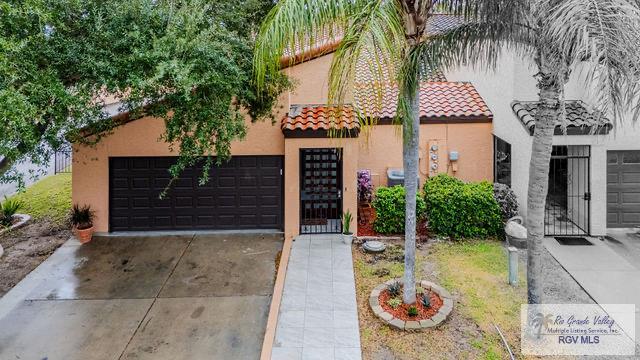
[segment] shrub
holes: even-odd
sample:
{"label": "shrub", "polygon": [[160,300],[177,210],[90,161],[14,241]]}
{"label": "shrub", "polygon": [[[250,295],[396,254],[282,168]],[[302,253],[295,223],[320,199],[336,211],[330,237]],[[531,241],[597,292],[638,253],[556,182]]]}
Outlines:
{"label": "shrub", "polygon": [[12,222],[12,217],[16,214],[19,209],[23,207],[24,204],[19,200],[14,198],[8,199],[7,196],[0,206],[0,225],[5,226],[11,226]]}
{"label": "shrub", "polygon": [[431,230],[439,234],[456,238],[482,238],[500,234],[503,227],[501,209],[494,198],[492,184],[485,181],[478,183],[466,183],[445,174],[441,174],[428,180],[424,186],[425,201],[427,208],[427,216]]}
{"label": "shrub", "polygon": [[358,200],[361,202],[370,203],[372,199],[373,191],[373,187],[371,178],[371,174],[369,170],[358,170],[357,175],[357,183],[358,189],[357,187]]}
{"label": "shrub", "polygon": [[518,215],[518,203],[517,198],[513,190],[508,186],[504,184],[498,183],[494,183],[494,197],[501,209],[502,217],[505,221],[513,217]]}
{"label": "shrub", "polygon": [[[405,229],[405,189],[401,186],[395,186],[391,187],[380,187],[376,189],[373,205],[376,214],[376,218],[373,225],[374,231],[383,234],[396,234],[403,233]],[[419,193],[418,195],[416,207],[416,212],[418,220],[425,217],[425,201]]]}
{"label": "shrub", "polygon": [[419,314],[416,306],[410,306],[407,311],[408,316],[413,317],[417,316]]}

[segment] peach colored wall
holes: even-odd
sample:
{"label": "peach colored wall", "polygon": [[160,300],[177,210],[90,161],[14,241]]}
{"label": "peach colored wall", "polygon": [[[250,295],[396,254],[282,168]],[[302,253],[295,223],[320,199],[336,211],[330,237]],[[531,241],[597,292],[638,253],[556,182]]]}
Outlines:
{"label": "peach colored wall", "polygon": [[[493,148],[492,123],[459,123],[457,124],[421,124],[420,129],[420,176],[422,185],[427,177],[444,171],[466,181],[477,181],[486,180],[493,181]],[[372,173],[374,186],[387,186],[387,177],[386,173],[388,168],[402,168],[402,137],[400,127],[392,125],[377,125],[361,134],[359,142],[360,148],[358,162],[358,169],[369,169]],[[432,144],[438,144],[438,171],[431,173],[430,168],[429,150]],[[457,171],[453,171],[453,163],[449,162],[448,151],[458,151]]]}
{"label": "peach colored wall", "polygon": [[354,216],[351,224],[351,228],[354,233],[357,233],[357,222],[355,218],[357,211],[357,163],[359,148],[357,139],[325,139],[319,138],[315,139],[287,138],[285,144],[285,239],[291,238],[299,233],[300,219],[300,184],[299,180],[300,166],[300,148],[343,148],[343,188],[342,192],[343,204],[343,211],[349,210]]}
{"label": "peach colored wall", "polygon": [[[94,147],[75,145],[73,156],[72,195],[74,203],[89,204],[96,212],[95,230],[101,232],[108,232],[108,158],[118,156],[177,156],[176,152],[171,152],[167,143],[159,140],[160,136],[164,131],[164,123],[162,119],[147,117],[130,122],[115,129],[113,133],[103,139]],[[253,123],[247,120],[248,130],[247,135],[243,141],[234,141],[231,148],[232,155],[284,155],[284,137],[279,125],[264,121]]]}
{"label": "peach colored wall", "polygon": [[[96,212],[95,231],[104,232],[108,231],[108,157],[113,156],[177,156],[176,152],[171,152],[167,143],[159,140],[164,131],[164,122],[160,119],[146,117],[117,127],[112,134],[104,138],[94,147],[75,145],[73,154],[74,168],[72,176],[72,195],[74,203],[90,204]],[[328,85],[328,71],[332,55],[328,55],[286,69],[287,74],[294,79],[295,89],[281,96],[274,112],[278,121],[274,124],[268,121],[250,122],[247,118],[248,132],[245,140],[233,142],[231,149],[232,155],[284,155],[284,140],[279,121],[288,111],[290,103],[305,103],[309,104],[326,102]]]}
{"label": "peach colored wall", "polygon": [[333,55],[331,54],[308,61],[287,69],[287,75],[294,80],[295,88],[289,94],[289,104],[322,104],[327,102],[328,92],[328,73]]}
{"label": "peach colored wall", "polygon": [[[386,185],[386,170],[390,167],[402,167],[402,141],[396,126],[380,125],[372,128],[367,138],[363,133],[359,139],[284,139],[279,123],[262,122],[252,123],[247,119],[248,131],[246,139],[232,143],[232,155],[285,155],[285,233],[288,238],[297,235],[299,227],[299,149],[307,147],[342,147],[344,151],[344,180],[343,198],[344,210],[349,209],[353,214],[357,214],[356,169],[372,169],[375,185]],[[177,154],[170,151],[168,144],[159,140],[160,136],[164,131],[164,122],[160,119],[146,117],[126,124],[117,128],[94,147],[75,145],[73,157],[73,203],[90,204],[96,212],[96,231],[103,232],[108,231],[108,156],[169,156]],[[492,179],[493,140],[491,135],[492,123],[472,123],[468,124],[437,124],[421,125],[421,174],[422,182],[428,173],[427,150],[432,141],[437,141],[440,146],[440,160],[448,159],[447,150],[457,150],[460,154],[456,176],[469,181]],[[327,102],[328,75],[332,54],[286,69],[287,73],[295,79],[296,88],[290,92],[282,95],[275,111],[279,120],[287,111],[290,103],[310,104]],[[353,230],[357,225],[354,219]],[[453,174],[450,167],[448,173]]]}

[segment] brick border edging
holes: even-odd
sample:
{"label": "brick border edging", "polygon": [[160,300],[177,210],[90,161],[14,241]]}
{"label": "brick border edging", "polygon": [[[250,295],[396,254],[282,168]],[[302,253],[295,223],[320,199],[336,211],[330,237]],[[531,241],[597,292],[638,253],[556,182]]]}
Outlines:
{"label": "brick border edging", "polygon": [[446,319],[453,309],[453,299],[449,292],[433,282],[423,280],[415,284],[425,289],[438,294],[443,301],[443,305],[431,318],[417,321],[407,321],[396,318],[390,313],[386,312],[379,303],[378,298],[381,292],[389,285],[395,282],[403,283],[402,279],[392,279],[375,287],[370,294],[369,299],[369,305],[376,316],[392,327],[402,330],[420,330],[435,327],[442,323]]}

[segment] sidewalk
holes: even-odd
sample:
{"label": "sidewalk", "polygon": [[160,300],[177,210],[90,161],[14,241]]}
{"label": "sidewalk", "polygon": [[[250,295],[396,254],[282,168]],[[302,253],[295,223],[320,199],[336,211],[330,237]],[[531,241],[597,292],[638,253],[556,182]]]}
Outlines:
{"label": "sidewalk", "polygon": [[562,246],[554,238],[544,238],[545,246],[551,254],[595,301],[599,304],[636,304],[635,329],[636,343],[640,334],[640,271],[598,238],[589,238],[593,246]]}
{"label": "sidewalk", "polygon": [[273,360],[293,359],[354,360],[361,360],[359,330],[351,247],[343,243],[340,235],[325,234],[323,235],[301,235],[294,240],[289,260],[272,355]]}

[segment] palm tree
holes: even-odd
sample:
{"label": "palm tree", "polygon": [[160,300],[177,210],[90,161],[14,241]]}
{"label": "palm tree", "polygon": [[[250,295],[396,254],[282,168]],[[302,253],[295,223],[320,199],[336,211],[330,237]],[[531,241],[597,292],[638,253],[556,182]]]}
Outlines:
{"label": "palm tree", "polygon": [[[544,234],[544,212],[548,186],[549,167],[555,124],[563,123],[564,109],[564,87],[574,69],[583,70],[584,85],[592,90],[596,109],[602,114],[613,117],[615,123],[619,123],[625,118],[637,119],[640,109],[637,104],[640,93],[640,49],[640,0],[534,0],[527,6],[517,8],[521,13],[513,17],[515,23],[479,22],[466,24],[424,47],[423,52],[433,52],[433,48],[449,49],[455,53],[445,57],[452,63],[463,64],[490,50],[495,54],[495,47],[502,47],[506,42],[524,56],[533,59],[538,71],[536,76],[539,93],[539,102],[535,116],[535,126],[529,175],[526,224],[529,236],[527,277],[528,287],[528,302],[532,304],[540,303],[542,294],[542,270],[540,261]],[[465,46],[448,47],[453,42]]]}
{"label": "palm tree", "polygon": [[[364,62],[378,80],[371,87],[380,97],[385,88],[383,82],[388,79],[397,84],[399,91],[396,122],[402,125],[403,143],[403,164],[405,173],[406,205],[405,228],[405,263],[403,300],[407,305],[415,302],[415,275],[416,201],[418,189],[419,133],[419,85],[421,78],[420,67],[426,64],[431,69],[437,68],[443,55],[451,52],[423,52],[421,45],[430,41],[425,30],[429,19],[435,14],[442,11],[463,16],[467,19],[481,19],[487,21],[503,15],[501,21],[510,22],[508,9],[516,8],[520,1],[498,0],[319,0],[282,0],[273,8],[264,21],[257,38],[254,60],[255,77],[258,88],[264,87],[264,80],[280,71],[280,60],[286,49],[294,49],[314,44],[319,36],[342,37],[341,42],[333,58],[329,76],[329,103],[341,107],[347,95],[352,90],[357,64]],[[495,55],[489,52],[485,56],[491,57]]]}

